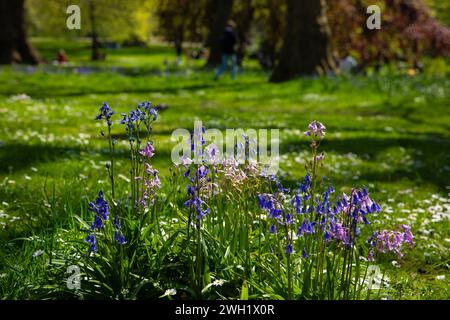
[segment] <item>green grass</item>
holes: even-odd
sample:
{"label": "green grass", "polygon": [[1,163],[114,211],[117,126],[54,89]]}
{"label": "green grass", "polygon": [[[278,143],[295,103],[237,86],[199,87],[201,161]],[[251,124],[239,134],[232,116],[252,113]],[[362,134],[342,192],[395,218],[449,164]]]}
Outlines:
{"label": "green grass", "polygon": [[[154,128],[154,138],[157,151],[153,164],[166,178],[171,164],[170,151],[174,144],[170,140],[171,132],[178,128],[192,129],[195,120],[201,120],[207,128],[277,128],[281,129],[282,181],[293,187],[305,173],[304,162],[308,145],[301,133],[311,120],[319,120],[327,126],[327,136],[323,146],[327,159],[325,174],[339,190],[348,191],[353,186],[369,186],[373,197],[381,202],[384,212],[373,221],[374,227],[391,227],[408,221],[413,227],[416,245],[396,266],[387,261],[384,265],[391,279],[395,279],[396,299],[448,299],[450,284],[449,263],[450,235],[449,231],[450,201],[450,80],[448,75],[419,74],[413,77],[397,72],[388,72],[367,77],[363,76],[333,78],[301,79],[281,84],[267,83],[268,74],[258,70],[255,61],[248,62],[246,71],[234,82],[226,74],[217,82],[212,80],[212,71],[201,70],[202,61],[166,68],[164,61],[174,62],[173,49],[160,46],[107,50],[107,61],[98,63],[89,62],[89,51],[86,42],[58,43],[39,38],[35,44],[49,61],[61,46],[67,51],[72,64],[69,68],[39,67],[31,73],[21,67],[4,67],[0,72],[0,298],[42,298],[42,283],[56,281],[53,274],[46,269],[47,261],[44,255],[33,257],[33,253],[45,247],[38,239],[46,239],[56,229],[61,241],[87,199],[93,199],[100,188],[108,188],[104,163],[107,159],[107,146],[98,134],[102,128],[93,119],[102,103],[107,102],[118,113],[127,111],[141,101],[147,100],[167,105]],[[125,144],[119,144],[117,165],[119,172],[125,175],[128,161]],[[96,68],[95,72],[80,75],[74,70],[81,65]],[[57,210],[50,204],[52,195],[56,197]],[[126,132],[120,127],[116,137],[122,138]],[[125,182],[118,189],[125,190]]]}

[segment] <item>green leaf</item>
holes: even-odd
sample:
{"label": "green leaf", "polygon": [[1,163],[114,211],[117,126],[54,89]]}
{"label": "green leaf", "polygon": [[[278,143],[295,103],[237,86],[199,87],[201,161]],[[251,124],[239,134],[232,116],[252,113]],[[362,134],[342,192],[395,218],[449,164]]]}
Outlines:
{"label": "green leaf", "polygon": [[242,285],[241,292],[241,294],[240,299],[243,300],[248,300],[248,285],[246,280],[245,279]]}

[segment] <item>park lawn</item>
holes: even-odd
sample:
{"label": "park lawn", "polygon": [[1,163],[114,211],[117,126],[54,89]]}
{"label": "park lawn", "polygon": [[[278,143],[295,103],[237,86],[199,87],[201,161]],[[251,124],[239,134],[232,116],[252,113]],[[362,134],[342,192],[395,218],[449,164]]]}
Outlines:
{"label": "park lawn", "polygon": [[[33,271],[43,267],[46,261],[32,255],[39,249],[39,242],[33,239],[45,236],[46,207],[49,201],[45,195],[55,194],[64,205],[53,217],[62,229],[83,202],[94,198],[98,190],[108,186],[104,165],[107,160],[107,146],[100,134],[101,126],[93,120],[104,101],[117,113],[125,112],[143,100],[169,106],[161,114],[154,128],[155,166],[165,178],[171,165],[170,154],[174,143],[170,141],[171,132],[178,128],[192,129],[195,121],[200,119],[206,128],[273,128],[280,129],[281,179],[287,185],[294,188],[305,174],[304,164],[309,146],[302,134],[310,120],[319,120],[327,126],[327,135],[322,147],[326,154],[325,174],[338,190],[348,192],[352,187],[367,186],[384,211],[372,221],[374,229],[392,227],[404,223],[412,225],[416,246],[394,264],[383,263],[390,279],[395,279],[395,299],[447,299],[450,293],[450,222],[450,77],[443,75],[419,74],[412,76],[398,72],[386,72],[369,76],[329,78],[304,78],[281,84],[268,83],[268,74],[257,69],[255,61],[250,61],[242,74],[233,82],[226,73],[218,82],[212,80],[212,71],[201,70],[202,60],[173,67],[174,56],[173,49],[157,45],[143,48],[108,49],[106,63],[89,63],[88,43],[67,41],[64,46],[73,65],[65,68],[43,66],[37,68],[7,67],[0,69],[0,295],[6,298],[28,297],[21,285],[33,286]],[[126,190],[126,142],[120,142],[117,165],[121,191]],[[49,61],[60,46],[54,41],[36,39],[35,44]],[[121,125],[115,124],[116,139],[123,138],[125,133]]]}

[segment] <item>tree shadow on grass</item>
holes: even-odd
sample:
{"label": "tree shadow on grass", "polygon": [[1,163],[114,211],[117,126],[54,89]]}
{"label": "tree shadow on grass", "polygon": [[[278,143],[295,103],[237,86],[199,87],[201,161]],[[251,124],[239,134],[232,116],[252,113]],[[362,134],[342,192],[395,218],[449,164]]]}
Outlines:
{"label": "tree shadow on grass", "polygon": [[[386,162],[389,158],[380,160],[379,157],[385,157],[384,152],[391,148],[402,147],[406,149],[415,149],[412,164],[404,167],[393,167],[390,171],[380,170],[363,169],[360,175],[362,180],[387,182],[405,179],[417,182],[425,182],[436,186],[444,192],[450,178],[447,170],[442,170],[449,162],[450,140],[433,136],[421,136],[421,138],[373,138],[367,137],[325,140],[320,148],[326,152],[335,152],[339,154],[353,153],[360,156],[365,154],[369,155],[369,162]],[[87,158],[97,153],[103,161],[109,159],[108,148],[100,148],[69,146],[58,146],[38,144],[8,143],[0,147],[0,174],[6,174],[19,171],[41,163],[50,163],[65,157],[74,159],[81,158],[83,152],[87,152]],[[283,142],[280,147],[280,153],[285,154],[289,152],[309,149],[307,142]],[[159,148],[154,160],[156,162],[171,165],[171,153],[170,146]],[[119,159],[128,159],[129,155],[128,150],[117,150],[115,157]],[[419,160],[421,166],[416,165]]]}
{"label": "tree shadow on grass", "polygon": [[[185,85],[176,83],[170,86],[165,85],[157,86],[145,86],[141,85],[131,88],[129,83],[126,87],[103,88],[105,89],[94,88],[90,86],[85,86],[81,85],[75,86],[69,82],[67,85],[52,83],[41,86],[37,83],[28,85],[27,88],[14,86],[0,89],[0,94],[8,96],[25,92],[35,99],[41,99],[51,97],[57,98],[60,97],[78,97],[88,95],[128,94],[143,94],[147,95],[152,93],[169,94],[175,94],[184,91],[194,92],[198,90],[206,90],[213,89],[238,91],[246,89],[250,86],[259,84],[260,81],[242,83],[238,82],[228,82],[218,83],[211,80],[210,82]],[[168,77],[167,81],[172,80]]]}
{"label": "tree shadow on grass", "polygon": [[[109,160],[109,151],[107,147],[98,149],[86,148],[74,146],[58,146],[38,144],[9,143],[4,145],[0,146],[0,174],[6,174],[18,172],[24,169],[44,163],[48,163],[55,162],[63,158],[80,159],[82,157],[92,157],[92,155],[96,154],[100,155],[101,160]],[[159,149],[155,158],[155,160],[170,163],[170,150]],[[117,159],[129,159],[129,154],[128,150],[116,150],[115,157]],[[89,154],[86,156],[81,153],[87,153]]]}
{"label": "tree shadow on grass", "polygon": [[[376,159],[385,151],[391,148],[402,147],[406,149],[412,149],[416,150],[413,156],[412,166],[400,168],[394,168],[388,172],[367,170],[361,173],[361,179],[372,181],[382,181],[386,182],[404,179],[415,181],[423,181],[435,185],[444,192],[449,183],[450,178],[449,174],[442,174],[442,172],[448,172],[441,169],[449,164],[449,160],[450,140],[431,135],[423,136],[419,138],[372,138],[368,137],[325,140],[321,146],[321,150],[328,152],[336,152],[339,154],[344,154],[353,153],[359,155],[369,154],[369,161],[380,161]],[[307,143],[301,142],[281,143],[280,154],[294,151],[305,150],[309,148]],[[416,166],[417,162],[419,162],[420,166]]]}
{"label": "tree shadow on grass", "polygon": [[19,143],[8,143],[0,147],[0,173],[6,173],[19,171],[25,168],[28,168],[39,163],[51,162],[63,157],[69,155],[69,151],[78,155],[82,150],[75,147],[65,148],[67,147],[59,147],[50,145],[34,144],[35,145]]}

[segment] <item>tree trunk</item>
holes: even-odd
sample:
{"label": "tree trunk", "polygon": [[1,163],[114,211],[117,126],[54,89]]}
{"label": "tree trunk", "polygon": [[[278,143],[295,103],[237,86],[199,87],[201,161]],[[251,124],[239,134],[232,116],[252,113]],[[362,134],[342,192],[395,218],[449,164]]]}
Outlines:
{"label": "tree trunk", "polygon": [[91,59],[92,61],[96,61],[101,60],[102,56],[100,52],[100,44],[98,38],[96,22],[94,0],[90,0],[89,3],[89,14],[91,26]]}
{"label": "tree trunk", "polygon": [[185,27],[183,23],[181,26],[179,26],[175,32],[174,37],[174,45],[177,58],[181,58],[183,50],[184,32]]}
{"label": "tree trunk", "polygon": [[287,0],[288,9],[287,12],[287,24],[282,48],[279,61],[270,79],[271,82],[279,82],[286,81],[301,75],[311,75],[317,73],[324,73],[333,68],[329,43],[330,31],[326,15],[326,7],[325,0]]}
{"label": "tree trunk", "polygon": [[221,38],[226,26],[229,17],[231,13],[233,5],[233,0],[209,0],[210,4],[211,21],[210,22],[209,33],[206,45],[210,48],[209,57],[206,66],[209,67],[214,67],[220,64],[221,60]]}
{"label": "tree trunk", "polygon": [[24,16],[24,0],[0,0],[0,64],[9,64],[13,62],[17,62],[31,64],[38,64],[40,60],[39,56],[32,47],[27,38]]}
{"label": "tree trunk", "polygon": [[243,9],[236,13],[235,19],[239,22],[236,27],[236,34],[238,41],[236,53],[237,57],[237,62],[238,66],[242,68],[245,55],[245,51],[247,46],[249,42],[249,34],[251,26],[253,21],[254,13],[255,9],[251,1],[247,1],[249,2],[244,2]]}

